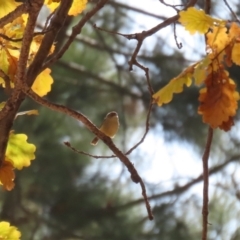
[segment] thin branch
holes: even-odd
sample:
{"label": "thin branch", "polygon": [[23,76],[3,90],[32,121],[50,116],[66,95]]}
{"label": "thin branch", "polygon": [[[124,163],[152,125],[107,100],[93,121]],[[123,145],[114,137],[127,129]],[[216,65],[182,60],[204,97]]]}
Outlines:
{"label": "thin branch", "polygon": [[66,146],[72,150],[73,151],[79,154],[82,154],[96,159],[109,158],[114,158],[117,156],[115,155],[109,156],[105,156],[93,155],[83,151],[80,151],[75,148],[68,142],[64,142],[65,146]]}
{"label": "thin branch", "polygon": [[[1,33],[0,32],[0,37],[8,41],[14,42],[18,42],[23,41],[23,38],[11,38]],[[50,31],[51,31],[51,29],[47,29],[49,30],[39,32],[35,32],[33,33],[33,37],[40,35],[42,35]]]}
{"label": "thin branch", "polygon": [[[202,216],[203,216],[202,221],[202,240],[207,240],[208,230],[208,217],[209,209],[208,211],[209,193],[209,170],[208,163],[210,151],[213,135],[213,130],[209,125],[207,140],[204,152],[202,159],[203,169],[203,197]],[[206,14],[210,14],[211,8],[211,0],[205,0],[205,12]],[[207,47],[207,36],[205,33],[205,41]]]}
{"label": "thin branch", "polygon": [[181,42],[179,43],[177,39],[176,28],[176,21],[173,25],[174,29],[174,36],[175,42],[179,50],[180,49],[183,47],[183,46]]}
{"label": "thin branch", "polygon": [[39,1],[38,1],[31,3],[32,9],[29,13],[29,15],[24,33],[21,47],[20,54],[18,61],[16,76],[16,84],[17,86],[18,82],[23,82],[24,80],[27,66],[28,58],[30,50],[31,43],[32,43],[35,26],[37,19],[37,18],[42,7],[44,2],[43,0]]}
{"label": "thin branch", "polygon": [[[146,38],[151,36],[156,33],[160,30],[164,28],[177,21],[179,17],[179,15],[176,15],[167,19],[161,23],[150,29],[146,31],[142,31],[141,33],[129,34],[123,34],[111,31],[109,31],[103,30],[109,33],[114,34],[120,35],[130,40],[134,39],[138,41],[137,45],[134,51],[130,60],[129,61],[129,70],[132,71],[133,69],[133,65],[135,65],[141,68],[143,68],[143,67],[136,59],[139,52],[141,48],[143,43]],[[190,0],[188,4],[182,9],[184,10],[196,4],[197,0]],[[99,28],[97,29],[104,30],[100,28]],[[95,28],[97,28],[96,26],[95,24]]]}
{"label": "thin branch", "polygon": [[71,44],[75,39],[78,34],[80,34],[83,27],[86,23],[92,17],[106,4],[108,0],[100,0],[93,9],[86,13],[84,17],[80,20],[78,24],[77,24],[72,28],[72,32],[68,40],[67,41],[60,50],[60,51],[56,53],[53,57],[46,62],[42,68],[42,70],[48,67],[53,63],[60,59],[67,50]]}
{"label": "thin branch", "polygon": [[10,96],[0,113],[0,127],[1,125],[0,132],[0,166],[4,160],[5,156],[6,148],[9,136],[9,133],[13,124],[14,119],[18,109],[20,105],[24,98],[24,94],[22,94],[21,90],[17,86],[20,82],[24,81],[29,51],[30,46],[32,37],[27,35],[32,33],[35,26],[35,22],[39,12],[43,3],[43,0],[39,1],[32,1],[31,6],[27,4],[29,12],[29,16],[25,32],[23,37],[26,42],[22,45],[18,65],[16,76],[16,85],[12,92]]}
{"label": "thin branch", "polygon": [[[11,94],[3,108],[0,113],[0,162],[2,162],[5,157],[6,148],[9,136],[9,133],[12,127],[15,116],[21,104],[25,98],[25,94],[21,91],[21,82],[25,82],[30,86],[31,86],[39,72],[43,62],[46,58],[53,43],[57,33],[62,25],[67,15],[68,11],[71,6],[72,0],[61,1],[61,2],[54,16],[51,20],[50,28],[53,31],[47,32],[42,41],[41,45],[33,61],[29,67],[26,75],[24,67],[26,64],[25,59],[26,53],[22,53],[24,49],[21,49],[22,59],[23,63],[19,61],[18,66],[20,68],[17,73],[17,83],[12,90]],[[31,0],[31,4],[22,4],[27,6],[27,10],[31,13],[36,13],[35,7],[36,9],[40,3],[44,1],[35,0]],[[30,50],[23,46],[27,52]],[[25,33],[24,36],[27,40],[28,38]],[[29,24],[29,30],[31,27]]]}
{"label": "thin branch", "polygon": [[229,4],[227,0],[223,0],[225,4],[235,19],[236,21],[240,23],[240,21],[236,14],[233,10]]}
{"label": "thin branch", "polygon": [[143,14],[144,16],[148,16],[163,20],[166,20],[166,17],[163,17],[153,13],[148,12],[138,8],[128,5],[118,2],[113,1],[109,1],[109,3],[107,4],[114,6],[120,7],[126,9],[130,11],[132,11]]}
{"label": "thin branch", "polygon": [[104,78],[94,73],[89,71],[83,66],[79,64],[72,62],[67,62],[60,60],[55,64],[62,66],[60,67],[70,68],[68,69],[82,75],[83,74],[88,77],[99,82],[99,83],[104,84],[115,89],[122,94],[127,95],[128,95],[134,99],[142,99],[142,95],[133,92],[128,88],[115,83],[114,82]]}
{"label": "thin branch", "polygon": [[11,90],[11,88],[10,81],[11,83],[9,76],[6,74],[5,73],[1,68],[0,71],[0,77],[4,80],[5,84],[5,89],[7,94],[10,94]]}
{"label": "thin branch", "polygon": [[206,14],[210,14],[211,8],[211,0],[205,0],[204,2],[205,8],[205,12]]}
{"label": "thin branch", "polygon": [[208,205],[209,199],[208,194],[209,194],[208,190],[209,184],[209,172],[208,163],[210,151],[213,135],[213,129],[210,127],[209,126],[208,133],[207,142],[205,148],[205,150],[202,158],[203,166],[203,205],[202,209],[203,221],[202,240],[207,240],[208,224]]}
{"label": "thin branch", "polygon": [[15,19],[20,16],[24,13],[27,13],[28,9],[28,4],[23,4],[19,5],[16,9],[0,19],[0,28],[1,28],[7,24],[11,22]]}
{"label": "thin branch", "polygon": [[107,145],[114,153],[127,168],[131,175],[131,177],[132,181],[136,183],[140,183],[142,190],[142,195],[143,195],[148,214],[149,219],[151,220],[153,219],[153,215],[147,198],[145,186],[140,176],[131,161],[117,148],[113,142],[110,137],[107,136],[103,133],[84,115],[71,109],[66,107],[66,106],[61,105],[50,102],[40,97],[30,89],[27,85],[23,84],[22,87],[22,91],[31,98],[38,103],[52,110],[63,113],[76,119],[80,121],[93,133]]}
{"label": "thin branch", "polygon": [[178,7],[182,7],[183,5],[182,4],[176,5],[168,4],[164,2],[166,1],[162,0],[159,0],[162,4],[168,7],[170,7],[174,9],[174,10],[178,12],[180,10],[178,9],[176,8]]}
{"label": "thin branch", "polygon": [[41,68],[48,55],[56,37],[68,15],[68,10],[70,9],[73,0],[68,0],[64,1],[61,1],[61,2],[54,15],[51,19],[51,21],[47,29],[51,29],[51,31],[47,32],[44,37],[42,41],[41,45],[33,61],[28,70],[27,75],[27,84],[30,86],[33,82],[41,70]]}
{"label": "thin branch", "polygon": [[145,132],[139,142],[136,144],[130,149],[126,152],[126,155],[128,155],[142,143],[143,143],[148,132],[150,127],[148,126],[150,126],[149,122],[152,108],[153,106],[153,102],[151,102],[149,106],[146,120],[146,125]]}
{"label": "thin branch", "polygon": [[[195,185],[199,183],[203,180],[203,174],[200,175],[189,182],[181,186],[178,185],[178,186],[171,190],[157,194],[153,195],[148,198],[150,200],[159,200],[163,198],[172,196],[176,195],[180,195],[184,193],[188,190]],[[227,160],[221,164],[215,166],[209,169],[209,175],[212,175],[217,173],[221,171],[229,164],[240,160],[240,156],[238,153],[237,155],[233,155],[229,160]],[[137,199],[135,200],[127,203],[123,205],[118,206],[117,208],[120,209],[132,207],[138,204],[139,204],[143,203],[143,199]]]}

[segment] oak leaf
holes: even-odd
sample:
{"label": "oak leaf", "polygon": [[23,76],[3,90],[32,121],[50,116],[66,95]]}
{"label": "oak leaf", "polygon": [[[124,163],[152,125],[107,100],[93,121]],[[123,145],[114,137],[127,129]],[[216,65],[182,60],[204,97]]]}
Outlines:
{"label": "oak leaf", "polygon": [[233,47],[232,46],[232,51],[231,58],[234,63],[238,65],[240,65],[240,43],[235,43]]}
{"label": "oak leaf", "polygon": [[8,143],[6,151],[6,158],[10,160],[13,165],[13,166],[19,170],[20,170],[24,167],[28,167],[33,159],[35,159],[35,157],[34,153],[36,149],[35,145],[31,144],[27,142],[27,136],[24,134],[14,134],[12,131],[10,134]]}
{"label": "oak leaf", "polygon": [[240,28],[238,24],[234,22],[233,22],[230,27],[229,32],[229,36],[230,40],[235,39],[239,40],[240,38]]}
{"label": "oak leaf", "polygon": [[235,116],[238,104],[239,96],[238,92],[235,91],[236,87],[234,81],[229,78],[227,72],[220,69],[220,71],[216,73],[210,73],[207,78],[205,82],[206,84],[206,88],[201,89],[199,98],[200,104],[198,109],[198,113],[202,115],[203,119],[203,122],[207,123],[213,128],[221,127],[224,128],[224,123],[229,122],[229,118]]}
{"label": "oak leaf", "polygon": [[225,48],[229,43],[230,42],[226,27],[216,26],[215,25],[209,33],[207,33],[207,51],[211,59],[212,58],[216,58],[216,55],[218,55],[218,60],[222,61],[224,53],[224,51],[223,51]]}
{"label": "oak leaf", "polygon": [[[68,15],[72,15],[75,16],[79,14],[86,8],[86,3],[87,5],[88,0],[73,0],[72,6],[71,7],[68,13]],[[50,10],[53,11],[59,6],[59,2],[61,1],[57,0],[45,0],[45,3]]]}
{"label": "oak leaf", "polygon": [[188,68],[182,73],[177,77],[173,78],[169,83],[157,92],[152,96],[154,100],[158,105],[158,106],[162,106],[162,104],[164,104],[168,103],[172,100],[174,92],[175,93],[179,93],[183,91],[183,88],[185,84],[188,88],[192,83],[192,78],[191,80],[193,73],[194,65],[193,65]]}
{"label": "oak leaf", "polygon": [[3,222],[0,222],[0,240],[19,240],[21,236],[21,234],[16,227],[12,226],[10,226],[10,223],[5,221],[1,221]]}
{"label": "oak leaf", "polygon": [[21,4],[22,3],[18,3],[13,0],[0,0],[0,18],[4,17],[6,15],[16,9],[17,6]]}
{"label": "oak leaf", "polygon": [[13,182],[15,178],[14,168],[11,162],[9,161],[3,161],[3,162],[0,168],[0,182],[6,190],[11,191],[14,187],[14,182]]}
{"label": "oak leaf", "polygon": [[194,69],[194,73],[193,75],[195,80],[195,84],[198,85],[202,84],[205,80],[209,70],[209,66],[211,63],[211,61],[208,56],[206,57],[202,60],[203,61],[198,62]]}
{"label": "oak leaf", "polygon": [[32,86],[32,90],[40,96],[42,96],[41,97],[45,95],[49,92],[51,91],[51,86],[53,82],[53,79],[50,74],[51,72],[51,70],[50,69],[46,69],[38,75]]}
{"label": "oak leaf", "polygon": [[193,33],[198,32],[204,34],[212,27],[215,25],[223,25],[225,21],[214,18],[213,18],[206,14],[205,13],[203,10],[197,10],[196,8],[192,7],[191,7],[186,10],[188,11],[182,11],[178,14],[180,15],[179,21],[184,27],[185,25],[185,29],[191,33],[189,34],[195,34]]}
{"label": "oak leaf", "polygon": [[229,131],[234,124],[233,117],[229,117],[229,119],[221,124],[219,127],[221,129],[225,131]]}

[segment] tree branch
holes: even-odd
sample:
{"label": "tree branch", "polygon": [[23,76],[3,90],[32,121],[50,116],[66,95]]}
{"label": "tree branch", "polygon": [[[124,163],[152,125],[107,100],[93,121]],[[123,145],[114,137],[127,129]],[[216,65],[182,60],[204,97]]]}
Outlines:
{"label": "tree branch", "polygon": [[50,59],[44,64],[43,69],[47,68],[48,67],[53,63],[60,59],[67,50],[71,44],[75,39],[78,34],[80,34],[83,27],[86,23],[92,17],[106,4],[108,0],[100,0],[93,9],[86,13],[86,14],[79,22],[79,23],[72,28],[72,32],[69,38],[58,53],[57,53]]}
{"label": "tree branch", "polygon": [[210,151],[213,135],[213,129],[210,127],[209,126],[207,141],[204,153],[202,158],[203,166],[203,204],[202,211],[203,219],[202,221],[203,223],[202,240],[207,240],[208,224],[208,210],[209,194],[208,190],[209,184],[209,174],[208,163]]}
{"label": "tree branch", "polygon": [[[170,197],[176,195],[178,196],[184,193],[192,187],[197,184],[204,180],[203,179],[203,174],[192,180],[188,183],[181,186],[178,186],[176,187],[172,190],[153,195],[148,198],[150,200],[159,200],[166,197]],[[233,155],[230,159],[221,164],[215,166],[209,169],[209,176],[210,176],[219,172],[223,170],[228,164],[239,161],[240,160],[240,156],[238,153],[237,155]],[[133,201],[117,207],[116,207],[118,210],[127,208],[132,207],[136,205],[141,204],[143,203],[143,199],[137,199]]]}
{"label": "tree branch", "polygon": [[16,9],[0,19],[0,28],[1,28],[7,24],[11,22],[15,19],[20,16],[24,13],[27,13],[28,11],[28,5],[26,4],[22,4],[20,5],[16,8]]}
{"label": "tree branch", "polygon": [[153,218],[152,212],[149,204],[146,192],[145,186],[140,176],[134,166],[130,161],[125,154],[124,154],[117,148],[113,142],[110,137],[107,136],[96,127],[86,116],[81,113],[75,111],[65,106],[53,103],[46,100],[40,97],[35,93],[27,86],[22,85],[22,89],[26,95],[27,95],[35,101],[40,104],[52,110],[63,113],[76,119],[81,122],[93,133],[107,145],[120,160],[127,168],[131,175],[131,178],[133,182],[138,183],[141,185],[142,191],[142,195],[143,195],[148,214],[149,219],[152,220]]}
{"label": "tree branch", "polygon": [[33,1],[30,7],[29,5],[29,16],[26,29],[24,34],[24,38],[26,42],[23,45],[21,49],[16,76],[16,85],[12,92],[10,97],[7,101],[4,107],[0,113],[0,167],[4,160],[10,130],[11,130],[14,119],[18,109],[20,105],[24,98],[24,94],[22,94],[21,90],[17,87],[18,83],[24,81],[25,73],[29,50],[31,42],[31,35],[33,32],[36,19],[41,8],[43,3],[43,0],[39,1]]}

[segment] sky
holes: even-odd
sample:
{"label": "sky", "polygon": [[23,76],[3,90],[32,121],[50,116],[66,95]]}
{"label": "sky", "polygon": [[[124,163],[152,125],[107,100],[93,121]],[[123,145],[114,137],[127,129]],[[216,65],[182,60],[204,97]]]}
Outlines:
{"label": "sky", "polygon": [[[144,142],[140,147],[141,151],[150,159],[145,170],[141,175],[148,182],[154,184],[161,183],[166,183],[163,185],[172,185],[169,179],[175,178],[182,179],[190,179],[199,176],[201,173],[201,161],[192,147],[186,143],[179,144],[179,142],[169,143],[164,141],[164,139],[154,134],[154,132],[150,132],[147,136]],[[126,1],[122,0],[123,3],[130,5],[155,14],[159,14],[160,16],[169,17],[177,14],[172,8],[164,6],[157,0],[150,0],[146,1],[132,0]],[[182,28],[177,29],[179,39],[187,41],[183,44],[184,48],[180,51],[185,53],[192,61],[193,57],[192,51],[195,47],[196,36],[192,36]],[[153,17],[142,17],[145,15],[137,14],[134,17],[135,21],[139,23],[140,26],[135,26],[133,31],[139,32],[143,30],[150,29],[163,21]],[[157,35],[164,36],[169,36],[168,41],[169,47],[166,48],[170,55],[171,48],[177,49],[175,41],[173,36],[171,27],[168,27],[161,30]],[[155,46],[151,43],[156,39],[151,37],[146,39],[147,40],[144,44],[147,46]],[[202,51],[194,57],[195,60],[199,60],[200,53],[204,54],[204,46]],[[174,3],[178,3],[178,1],[173,1]],[[181,35],[184,38],[180,39]],[[169,3],[172,1],[166,1]],[[189,54],[187,51],[189,48]]]}
{"label": "sky", "polygon": [[[150,131],[144,142],[140,147],[141,151],[150,159],[148,166],[142,174],[142,175],[148,182],[152,183],[167,182],[173,178],[185,179],[184,182],[188,179],[194,178],[200,175],[202,171],[201,153],[197,152],[191,145],[185,142],[175,142],[171,143],[167,142],[162,138]],[[198,34],[191,35],[182,27],[178,25],[177,28],[177,34],[179,41],[183,43],[183,47],[180,51],[176,46],[171,27],[167,27],[159,31],[156,35],[167,37],[169,46],[165,49],[170,52],[172,48],[179,51],[185,55],[187,59],[197,61],[201,59],[201,56],[205,55],[204,37]],[[141,0],[143,1],[135,0],[121,0],[122,3],[165,17],[170,17],[176,14],[175,10],[160,3],[160,0]],[[135,14],[132,18],[140,25],[133,26],[132,33],[139,32],[143,30],[147,30],[159,24],[162,20],[152,17],[147,17],[142,14]],[[221,1],[217,10],[217,14],[220,13],[220,15],[213,16],[219,18],[224,16],[228,19],[231,15],[223,1]],[[155,45],[150,41],[155,41],[154,38],[149,37],[144,44],[149,47]],[[168,0],[167,3],[177,4],[180,2],[176,0]],[[233,8],[235,3],[239,3],[235,0],[230,0],[229,3]],[[196,191],[202,193],[202,189],[198,186]]]}
{"label": "sky", "polygon": [[[157,135],[152,131],[150,131],[145,140],[139,147],[140,153],[149,159],[139,163],[138,161],[133,162],[137,169],[139,168],[139,173],[147,183],[158,184],[160,183],[167,187],[172,187],[173,184],[172,179],[179,179],[177,183],[185,183],[194,178],[198,177],[202,172],[202,154],[196,151],[193,146],[185,142],[174,142],[170,143],[165,141],[164,138]],[[190,60],[198,61],[205,53],[205,47],[203,37],[197,34],[191,35],[182,27],[178,25],[177,28],[177,34],[179,41],[183,43],[183,47],[180,51],[176,46],[171,27],[167,27],[156,33],[156,35],[168,37],[168,46],[164,49],[170,53],[172,48],[181,52]],[[166,17],[170,17],[176,14],[174,9],[162,5],[159,0],[119,0],[119,2],[162,16]],[[128,34],[150,29],[160,23],[162,20],[152,17],[146,17],[145,15],[133,13],[131,16],[138,24],[132,25],[132,31]],[[221,12],[221,16],[227,15],[226,17],[230,16],[228,10],[222,1],[217,9]],[[149,37],[143,43],[150,48],[154,45],[152,41],[156,41],[156,38]],[[192,191],[202,195],[202,187],[199,183]],[[115,166],[112,170],[116,172],[116,176],[120,174],[122,170],[122,166]],[[131,146],[132,145],[144,134],[140,132],[138,138],[132,140]],[[109,166],[109,161],[108,161],[105,169],[103,166],[103,172],[106,172]],[[166,3],[179,3],[179,1],[170,0]],[[233,4],[236,0],[233,0],[228,2]],[[97,164],[92,170],[96,167],[98,169]],[[104,163],[100,162],[101,166]]]}
{"label": "sky", "polygon": [[[193,148],[193,146],[183,141],[168,143],[160,134],[156,135],[154,130],[150,130],[145,140],[138,148],[138,154],[142,156],[139,159],[135,156],[131,154],[129,158],[133,163],[145,183],[147,187],[147,195],[150,191],[151,186],[155,186],[156,191],[160,192],[167,191],[171,191],[176,183],[182,185],[187,183],[202,174],[202,156],[204,149],[200,152]],[[179,51],[185,54],[186,58],[196,61],[202,58],[200,56],[205,54],[205,48],[202,36],[196,34],[194,36],[185,31],[183,27],[177,26],[177,35],[179,39],[183,44],[183,48]],[[170,17],[176,14],[171,8],[165,7],[157,0],[121,0],[124,4],[128,4],[141,9],[163,16]],[[100,170],[114,181],[122,172],[125,167],[119,163],[119,159],[101,159],[89,170],[94,172]],[[147,30],[159,24],[162,21],[153,17],[145,17],[141,14],[137,14],[131,17],[140,25],[135,25],[129,34]],[[171,26],[161,30],[157,35],[167,37],[169,46],[165,48],[165,51],[171,51],[171,48],[177,49],[173,35]],[[203,188],[203,183],[198,183],[187,192],[187,195],[196,196],[202,200]],[[134,194],[137,199],[141,197],[141,190],[139,185],[128,183],[125,190],[126,192],[130,189]],[[216,194],[215,189],[216,178],[219,182],[220,175],[214,175],[214,177],[210,177],[210,195]],[[235,229],[238,223],[233,221],[224,226],[226,235]],[[218,10],[222,15],[230,16],[224,4],[220,3]],[[144,130],[142,130],[136,138],[131,139],[130,146],[134,145],[142,135]],[[154,38],[149,37],[144,44],[149,47],[153,46]],[[239,132],[240,124],[233,127],[233,132]],[[231,171],[232,164],[226,169]],[[127,178],[130,178],[129,174],[126,169]],[[232,219],[234,219],[234,213],[232,213]],[[237,2],[233,0],[228,3]],[[121,138],[121,136],[116,136],[116,138]],[[174,1],[165,1],[169,3]],[[212,162],[211,157],[209,162]],[[197,211],[197,216],[200,214]],[[227,139],[227,132],[225,135]]]}

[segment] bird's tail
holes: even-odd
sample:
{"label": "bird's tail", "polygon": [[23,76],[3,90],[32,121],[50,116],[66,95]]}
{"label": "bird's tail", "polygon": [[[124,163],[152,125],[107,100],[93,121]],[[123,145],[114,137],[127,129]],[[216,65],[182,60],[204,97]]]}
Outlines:
{"label": "bird's tail", "polygon": [[91,145],[95,145],[93,146],[97,145],[99,139],[97,138],[99,137],[96,137],[92,140]]}

